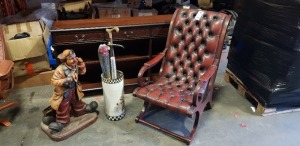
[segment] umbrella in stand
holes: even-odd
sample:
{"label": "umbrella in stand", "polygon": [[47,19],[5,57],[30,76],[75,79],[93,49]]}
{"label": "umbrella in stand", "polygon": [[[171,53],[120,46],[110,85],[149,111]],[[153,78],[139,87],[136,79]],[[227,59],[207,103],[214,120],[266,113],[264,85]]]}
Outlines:
{"label": "umbrella in stand", "polygon": [[109,50],[109,46],[108,46],[105,44],[100,44],[98,48],[98,55],[100,63],[101,68],[103,73],[103,76],[106,78],[111,78],[110,69],[110,61]]}

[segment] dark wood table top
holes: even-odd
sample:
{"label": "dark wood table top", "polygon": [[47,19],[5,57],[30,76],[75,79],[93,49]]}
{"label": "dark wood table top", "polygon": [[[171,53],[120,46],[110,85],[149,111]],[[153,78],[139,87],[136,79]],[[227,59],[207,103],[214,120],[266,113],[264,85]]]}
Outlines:
{"label": "dark wood table top", "polygon": [[52,32],[73,29],[91,29],[116,26],[128,26],[147,25],[152,25],[167,24],[171,23],[172,15],[156,15],[154,16],[149,16],[133,17],[117,18],[97,19],[91,19],[71,20],[58,20],[54,22],[52,27],[51,30]]}

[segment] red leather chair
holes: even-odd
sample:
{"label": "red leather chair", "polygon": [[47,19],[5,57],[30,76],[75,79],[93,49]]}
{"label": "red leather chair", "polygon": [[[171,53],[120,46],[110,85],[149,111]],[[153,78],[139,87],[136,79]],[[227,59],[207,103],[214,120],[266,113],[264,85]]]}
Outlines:
{"label": "red leather chair", "polygon": [[[189,144],[192,140],[198,128],[199,121],[206,105],[212,105],[212,93],[220,59],[225,36],[228,24],[231,18],[231,16],[221,13],[196,9],[177,9],[173,15],[170,25],[165,50],[154,58],[143,65],[138,75],[138,81],[140,86],[134,90],[133,95],[143,100],[144,100],[144,106],[141,113],[136,117],[136,121],[161,131],[185,142]],[[164,128],[149,122],[143,119],[152,106],[157,106],[191,117],[195,116],[195,121],[189,136],[182,136]],[[144,72],[155,65],[159,62],[162,61],[162,65],[160,69],[159,76],[155,81],[151,81],[147,78],[143,77]]]}
{"label": "red leather chair", "polygon": [[[4,99],[8,97],[9,93],[13,88],[14,84],[13,71],[12,73],[13,67],[13,61],[9,60],[5,60],[5,44],[3,35],[2,30],[2,28],[0,28],[0,99]],[[12,102],[8,102],[3,105],[0,105],[0,111],[11,106],[15,105],[17,103],[14,101],[10,101]],[[11,123],[9,121],[2,119],[0,119],[0,124],[1,124],[5,126],[9,126]]]}

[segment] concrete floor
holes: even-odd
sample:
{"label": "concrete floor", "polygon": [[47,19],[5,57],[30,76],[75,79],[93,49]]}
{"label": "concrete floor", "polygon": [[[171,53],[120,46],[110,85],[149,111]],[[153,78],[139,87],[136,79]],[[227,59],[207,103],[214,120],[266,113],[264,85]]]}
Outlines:
{"label": "concrete floor", "polygon": [[[123,145],[134,146],[179,146],[185,144],[164,134],[140,124],[134,122],[135,117],[141,110],[143,103],[140,99],[133,97],[129,94],[125,94],[126,117],[120,121],[113,122],[106,119],[104,112],[103,97],[96,92],[86,94],[84,100],[87,104],[91,101],[97,101],[100,106],[99,108],[100,114],[97,121],[92,125],[66,140],[59,142],[52,141],[40,128],[40,124],[42,117],[42,110],[49,105],[48,100],[52,93],[53,87],[49,85],[15,90],[10,94],[10,98],[4,100],[0,100],[0,104],[12,100],[16,100],[18,105],[0,112],[0,118],[4,118],[9,119],[13,124],[9,127],[4,127],[0,126],[0,145],[7,146],[56,146],[60,145],[71,146],[100,146],[104,145],[115,146]],[[194,140],[190,145],[194,146],[198,145],[205,146],[281,146],[298,146],[300,142],[299,136],[300,126],[300,112],[273,115],[264,117],[256,114],[252,111],[250,102],[237,93],[235,88],[224,81],[224,74],[227,62],[226,57],[228,51],[224,50],[223,55],[216,82],[215,103],[214,108],[204,112],[200,126]],[[149,120],[163,125],[175,131],[186,130],[185,127],[191,127],[192,120],[171,112],[165,111],[161,111],[160,113],[152,116]],[[245,123],[246,127],[240,125]]]}

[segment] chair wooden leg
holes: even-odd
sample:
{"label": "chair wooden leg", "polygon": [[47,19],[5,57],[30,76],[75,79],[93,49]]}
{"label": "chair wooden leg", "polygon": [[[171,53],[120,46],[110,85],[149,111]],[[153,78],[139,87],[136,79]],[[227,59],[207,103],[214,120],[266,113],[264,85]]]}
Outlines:
{"label": "chair wooden leg", "polygon": [[11,125],[11,122],[7,121],[9,120],[0,119],[0,124],[6,127],[7,127]]}
{"label": "chair wooden leg", "polygon": [[139,123],[137,122],[141,121],[139,120],[143,118],[146,113],[146,111],[148,111],[150,104],[150,103],[145,101],[141,112],[140,113],[135,119],[135,122]]}
{"label": "chair wooden leg", "polygon": [[194,138],[196,131],[197,133],[199,122],[200,124],[201,115],[203,114],[199,114],[201,113],[197,111],[195,114],[196,114],[195,121],[194,122],[192,131],[191,131],[189,139],[191,140]]}
{"label": "chair wooden leg", "polygon": [[206,104],[205,110],[208,110],[213,108],[214,104],[212,99],[211,97],[208,101],[207,106]]}
{"label": "chair wooden leg", "polygon": [[209,90],[209,92],[207,96],[207,100],[206,98],[207,102],[207,105],[206,103],[205,110],[207,110],[212,109],[214,104],[213,101],[213,90]]}
{"label": "chair wooden leg", "polygon": [[[13,106],[18,103],[14,101],[11,102],[9,102],[5,104],[0,106],[0,111],[12,106]],[[8,120],[0,119],[0,124],[7,127],[11,125],[11,124]]]}

